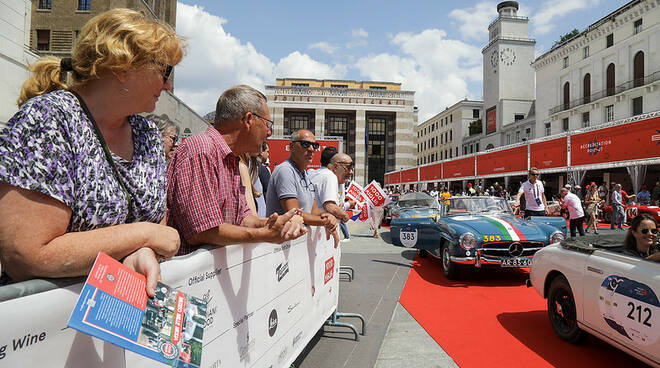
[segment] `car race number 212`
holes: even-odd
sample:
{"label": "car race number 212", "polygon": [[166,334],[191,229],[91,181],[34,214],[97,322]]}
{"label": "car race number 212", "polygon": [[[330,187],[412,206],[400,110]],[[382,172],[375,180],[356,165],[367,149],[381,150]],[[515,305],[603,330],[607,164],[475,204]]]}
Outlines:
{"label": "car race number 212", "polygon": [[657,296],[650,287],[642,283],[617,275],[609,275],[602,283],[599,292],[599,307],[605,322],[615,331],[640,345],[648,346],[654,344],[660,335],[660,303]]}

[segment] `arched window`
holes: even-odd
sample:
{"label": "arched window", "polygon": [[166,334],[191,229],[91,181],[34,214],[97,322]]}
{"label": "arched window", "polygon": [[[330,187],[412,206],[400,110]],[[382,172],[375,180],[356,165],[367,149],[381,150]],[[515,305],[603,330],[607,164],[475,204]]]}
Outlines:
{"label": "arched window", "polygon": [[570,86],[569,82],[565,82],[563,89],[563,99],[564,109],[569,109],[570,107]]}
{"label": "arched window", "polygon": [[486,150],[489,150],[494,148],[494,146],[491,142],[491,144],[489,144],[486,146]]}
{"label": "arched window", "polygon": [[615,92],[615,67],[614,63],[612,63],[608,65],[606,73],[606,91],[607,96],[612,96]]}
{"label": "arched window", "polygon": [[633,72],[634,84],[635,87],[642,86],[644,83],[644,54],[641,50],[635,54],[634,58],[633,67],[634,68]]}
{"label": "arched window", "polygon": [[588,73],[584,76],[583,81],[583,103],[586,103],[585,104],[590,102],[591,89],[591,85],[590,74]]}

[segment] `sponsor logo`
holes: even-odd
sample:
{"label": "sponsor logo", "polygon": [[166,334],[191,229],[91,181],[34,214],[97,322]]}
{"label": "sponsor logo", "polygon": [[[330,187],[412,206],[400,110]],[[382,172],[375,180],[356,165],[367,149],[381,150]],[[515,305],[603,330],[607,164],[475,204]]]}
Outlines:
{"label": "sponsor logo", "polygon": [[295,309],[300,303],[300,301],[296,301],[298,302],[293,303],[288,306],[287,313],[291,313],[291,311]]}
{"label": "sponsor logo", "polygon": [[277,279],[279,283],[289,271],[289,269],[288,262],[285,262],[285,263],[278,265],[276,269]]}
{"label": "sponsor logo", "polygon": [[273,309],[270,314],[268,321],[268,328],[269,336],[273,337],[277,329],[278,322],[278,318],[277,313],[275,309]]}
{"label": "sponsor logo", "polygon": [[249,313],[248,313],[243,316],[238,320],[233,323],[233,327],[235,328],[242,324],[242,323],[246,321],[253,316],[254,312],[253,311]]}
{"label": "sponsor logo", "polygon": [[302,336],[302,331],[299,331],[293,338],[292,343],[292,347],[295,348],[295,347],[298,343]]}
{"label": "sponsor logo", "polygon": [[595,155],[602,151],[603,147],[612,144],[612,140],[592,140],[585,144],[580,145],[580,149],[585,150],[586,150],[589,155]]}
{"label": "sponsor logo", "polygon": [[172,342],[168,341],[161,341],[159,344],[159,350],[163,356],[167,359],[174,359],[178,354],[177,348]]}
{"label": "sponsor logo", "polygon": [[653,134],[651,137],[651,142],[657,142],[656,145],[660,145],[660,130],[655,129],[658,134]]}
{"label": "sponsor logo", "polygon": [[255,341],[252,339],[250,339],[249,332],[249,330],[246,335],[246,338],[245,343],[239,346],[239,358],[241,362],[248,360],[249,360],[249,353],[253,350],[255,345]]}
{"label": "sponsor logo", "polygon": [[276,247],[273,249],[273,253],[276,253],[287,250],[288,249],[291,247],[291,243],[290,242],[286,242],[280,246]]}
{"label": "sponsor logo", "polygon": [[335,263],[334,261],[334,257],[332,257],[325,261],[325,263],[324,284],[326,284],[333,278],[334,274],[334,267]]}
{"label": "sponsor logo", "polygon": [[110,282],[114,282],[115,280],[115,276],[109,273],[106,275],[106,279]]}
{"label": "sponsor logo", "polygon": [[286,346],[284,346],[280,352],[278,356],[278,363],[280,363],[286,358],[288,350]]}

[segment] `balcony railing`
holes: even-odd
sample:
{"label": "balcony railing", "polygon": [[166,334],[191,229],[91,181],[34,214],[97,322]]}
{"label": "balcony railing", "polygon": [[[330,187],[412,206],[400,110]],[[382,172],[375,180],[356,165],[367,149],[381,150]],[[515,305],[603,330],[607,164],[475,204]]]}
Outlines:
{"label": "balcony railing", "polygon": [[587,96],[576,99],[569,102],[565,102],[550,109],[549,110],[549,115],[553,115],[562,111],[568,110],[600,99],[608,96],[612,96],[623,92],[630,89],[650,84],[659,80],[660,80],[660,70],[654,73],[641,78],[630,80],[614,87],[607,88]]}
{"label": "balcony railing", "polygon": [[338,88],[312,87],[300,87],[278,86],[266,86],[266,90],[267,94],[272,91],[275,95],[282,96],[280,95],[307,96],[320,96],[343,97],[372,98],[380,98],[411,99],[414,95],[414,91],[386,90]]}
{"label": "balcony railing", "polygon": [[524,21],[528,21],[529,19],[528,17],[522,16],[521,16],[501,15],[489,24],[488,28],[489,28],[501,18],[503,19],[507,19]]}

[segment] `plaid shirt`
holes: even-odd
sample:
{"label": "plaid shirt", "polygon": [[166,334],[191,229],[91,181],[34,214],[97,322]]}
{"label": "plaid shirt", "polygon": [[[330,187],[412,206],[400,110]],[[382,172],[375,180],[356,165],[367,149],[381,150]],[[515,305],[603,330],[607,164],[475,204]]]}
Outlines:
{"label": "plaid shirt", "polygon": [[205,133],[189,137],[179,146],[169,164],[167,172],[167,224],[177,229],[182,236],[182,244],[177,255],[188,254],[197,249],[197,245],[191,245],[186,242],[194,235],[200,233],[224,223],[240,225],[246,216],[252,214],[245,200],[245,187],[241,184],[238,164],[239,158],[234,155],[221,134],[214,127],[209,127]]}

